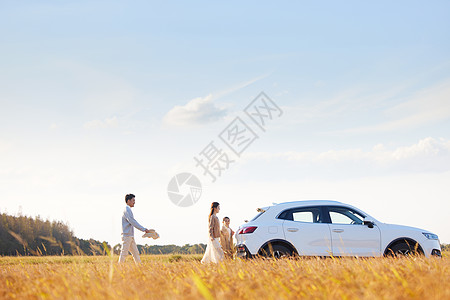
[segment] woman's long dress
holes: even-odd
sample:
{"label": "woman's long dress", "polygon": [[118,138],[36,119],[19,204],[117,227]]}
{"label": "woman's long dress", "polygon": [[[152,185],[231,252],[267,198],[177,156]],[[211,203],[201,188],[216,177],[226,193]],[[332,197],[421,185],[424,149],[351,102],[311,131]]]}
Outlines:
{"label": "woman's long dress", "polygon": [[224,254],[220,244],[219,242],[219,238],[215,238],[212,242],[210,238],[209,237],[209,241],[207,245],[205,253],[201,261],[201,263],[217,263],[221,262],[224,258]]}
{"label": "woman's long dress", "polygon": [[[208,243],[206,249],[205,253],[201,261],[201,263],[217,263],[221,262],[224,258],[224,253],[220,244],[220,239],[219,237],[215,237],[214,238],[213,233],[215,229],[217,230],[216,226],[220,226],[218,222],[218,220],[216,216],[211,216],[209,223],[210,230],[209,231]],[[213,218],[217,219],[217,222],[215,219],[213,222]]]}

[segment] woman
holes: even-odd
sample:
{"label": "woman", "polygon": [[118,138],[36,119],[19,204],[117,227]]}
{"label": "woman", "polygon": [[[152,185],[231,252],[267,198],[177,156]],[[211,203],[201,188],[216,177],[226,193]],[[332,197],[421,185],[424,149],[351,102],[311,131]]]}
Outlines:
{"label": "woman", "polygon": [[223,251],[219,242],[220,236],[220,225],[218,217],[216,215],[220,210],[220,205],[218,202],[214,202],[211,204],[211,208],[209,216],[209,238],[206,250],[204,255],[200,263],[218,263],[224,259],[224,255]]}
{"label": "woman", "polygon": [[228,217],[224,217],[223,220],[223,224],[221,232],[220,243],[224,252],[225,256],[225,257],[233,259],[234,249],[233,241],[234,231],[229,227],[230,225],[230,218]]}

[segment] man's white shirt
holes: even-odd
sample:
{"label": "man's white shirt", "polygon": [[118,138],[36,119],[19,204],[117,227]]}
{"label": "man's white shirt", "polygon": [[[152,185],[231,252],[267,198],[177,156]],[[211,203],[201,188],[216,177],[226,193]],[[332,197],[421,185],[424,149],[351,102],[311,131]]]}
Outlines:
{"label": "man's white shirt", "polygon": [[134,227],[141,231],[146,231],[147,229],[138,223],[134,218],[131,208],[127,205],[124,210],[122,218],[122,236],[124,237],[129,236],[133,236],[134,238]]}

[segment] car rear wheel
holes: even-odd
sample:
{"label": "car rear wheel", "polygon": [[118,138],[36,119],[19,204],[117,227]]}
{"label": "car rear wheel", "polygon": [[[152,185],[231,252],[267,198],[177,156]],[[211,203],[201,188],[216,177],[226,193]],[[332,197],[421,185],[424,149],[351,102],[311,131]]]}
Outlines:
{"label": "car rear wheel", "polygon": [[261,255],[264,257],[269,258],[274,258],[278,259],[288,257],[292,257],[293,253],[291,249],[283,245],[278,245],[280,244],[273,245],[269,244],[261,251]]}

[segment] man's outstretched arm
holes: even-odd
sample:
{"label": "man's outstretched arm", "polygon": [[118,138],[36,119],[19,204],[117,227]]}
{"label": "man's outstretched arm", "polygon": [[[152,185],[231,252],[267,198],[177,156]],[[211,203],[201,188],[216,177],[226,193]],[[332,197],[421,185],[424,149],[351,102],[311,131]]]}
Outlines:
{"label": "man's outstretched arm", "polygon": [[126,211],[126,215],[125,213],[126,218],[133,226],[139,230],[147,233],[149,230],[145,228],[145,227],[141,225],[135,220],[133,215],[131,211],[131,209],[127,208]]}

